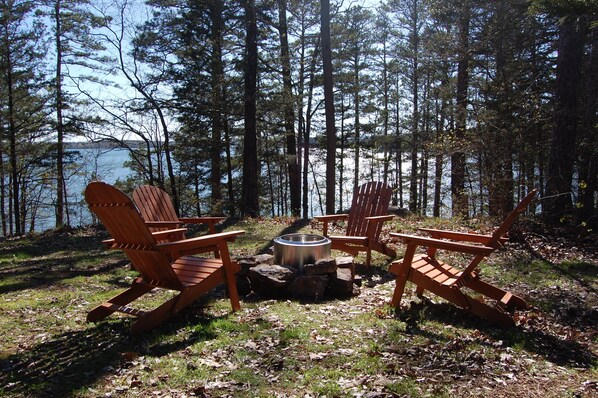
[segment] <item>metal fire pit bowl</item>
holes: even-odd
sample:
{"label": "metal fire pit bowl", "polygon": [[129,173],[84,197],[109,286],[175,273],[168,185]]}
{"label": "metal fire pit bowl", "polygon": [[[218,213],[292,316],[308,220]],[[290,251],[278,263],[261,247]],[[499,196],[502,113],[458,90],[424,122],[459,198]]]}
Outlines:
{"label": "metal fire pit bowl", "polygon": [[302,272],[304,264],[312,264],[319,259],[329,257],[331,252],[331,240],[325,237],[313,234],[285,234],[274,239],[274,263],[280,265],[289,265],[297,268]]}

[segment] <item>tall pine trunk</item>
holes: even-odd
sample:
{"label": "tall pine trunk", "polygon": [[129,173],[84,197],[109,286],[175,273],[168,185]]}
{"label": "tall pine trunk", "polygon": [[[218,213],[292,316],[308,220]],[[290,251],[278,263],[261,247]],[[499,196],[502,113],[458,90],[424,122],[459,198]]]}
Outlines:
{"label": "tall pine trunk", "polygon": [[326,213],[331,214],[335,212],[335,180],[336,172],[335,168],[336,158],[336,136],[334,106],[333,89],[332,60],[330,32],[330,4],[329,0],[322,0],[321,5],[321,34],[323,65],[326,126]]}
{"label": "tall pine trunk", "polygon": [[242,3],[245,11],[246,45],[245,53],[244,80],[244,123],[245,131],[244,136],[243,159],[242,196],[242,200],[241,211],[243,216],[255,217],[259,216],[258,178],[259,176],[258,165],[257,142],[256,107],[257,70],[258,58],[257,33],[257,26],[254,0],[243,0]]}
{"label": "tall pine trunk", "polygon": [[[470,6],[468,0],[464,0],[461,5],[459,20],[459,41],[456,94],[456,105],[455,136],[458,142],[465,138],[467,117],[467,95],[469,80],[469,41],[470,19]],[[451,154],[451,186],[452,208],[453,215],[459,215],[467,217],[468,213],[468,201],[465,189],[466,161],[465,153],[458,151]]]}
{"label": "tall pine trunk", "polygon": [[580,17],[569,16],[563,19],[559,29],[559,37],[556,74],[557,74],[554,113],[554,121],[548,167],[546,200],[544,211],[548,219],[553,222],[558,222],[572,207],[571,193],[576,144],[578,114],[579,88],[584,41]]}
{"label": "tall pine trunk", "polygon": [[62,33],[61,8],[61,0],[56,0],[55,5],[55,34],[56,56],[56,95],[55,99],[56,103],[56,130],[57,134],[56,153],[56,196],[55,227],[60,230],[64,225],[64,198],[66,193],[64,191],[64,173],[63,169],[64,149],[63,141],[64,131],[63,117],[62,113],[63,105],[62,80],[62,45],[61,41]]}
{"label": "tall pine trunk", "polygon": [[222,38],[224,27],[224,23],[222,18],[223,2],[220,0],[214,0],[209,3],[212,24],[211,35],[212,57],[211,61],[212,77],[211,87],[212,93],[212,137],[210,151],[211,164],[210,177],[211,197],[210,214],[222,214],[222,199],[221,182],[222,178],[221,169],[222,136],[225,128],[224,124],[225,120],[223,115],[225,107],[224,100],[224,68],[222,58]]}
{"label": "tall pine trunk", "polygon": [[[588,224],[588,228],[598,228],[598,217],[596,217],[595,194],[598,188],[598,97],[598,29],[594,28],[589,31],[588,35],[590,48],[587,61],[585,62],[584,95],[580,136],[579,171],[579,204],[576,216],[576,225]],[[594,23],[598,20],[594,17]]]}
{"label": "tall pine trunk", "polygon": [[292,216],[296,217],[300,216],[301,204],[301,179],[297,151],[296,137],[294,131],[294,112],[293,107],[294,101],[292,92],[291,71],[288,37],[286,13],[287,13],[287,5],[286,0],[278,0],[279,16],[279,32],[281,48],[281,54],[283,85],[283,90],[284,122],[286,141],[287,155],[287,163],[289,179],[291,210]]}

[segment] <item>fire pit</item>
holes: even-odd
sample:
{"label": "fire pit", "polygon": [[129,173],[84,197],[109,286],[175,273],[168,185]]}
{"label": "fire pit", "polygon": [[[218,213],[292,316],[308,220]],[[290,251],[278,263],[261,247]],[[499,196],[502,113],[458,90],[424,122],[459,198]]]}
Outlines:
{"label": "fire pit", "polygon": [[324,258],[329,257],[331,252],[331,240],[325,237],[313,234],[285,234],[274,239],[274,263],[281,265],[289,265],[298,269],[301,275],[305,264],[313,264],[318,260]]}
{"label": "fire pit", "polygon": [[296,233],[279,236],[273,240],[273,254],[262,254],[238,259],[241,270],[236,274],[238,290],[240,294],[246,295],[252,292],[264,298],[291,298],[303,300],[318,301],[326,297],[347,297],[359,294],[359,287],[355,284],[361,281],[355,275],[355,269],[354,262],[352,257],[331,258],[331,240],[325,237],[317,235]]}

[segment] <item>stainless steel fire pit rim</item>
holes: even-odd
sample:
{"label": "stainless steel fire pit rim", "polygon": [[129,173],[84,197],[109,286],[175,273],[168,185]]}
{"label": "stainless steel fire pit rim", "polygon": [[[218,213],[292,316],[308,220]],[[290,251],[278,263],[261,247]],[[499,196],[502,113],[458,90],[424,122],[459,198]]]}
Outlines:
{"label": "stainless steel fire pit rim", "polygon": [[279,236],[274,239],[274,243],[283,245],[296,246],[312,246],[327,245],[331,243],[330,239],[326,237],[314,234],[303,234],[296,233],[292,234],[287,234]]}
{"label": "stainless steel fire pit rim", "polygon": [[280,265],[289,265],[298,268],[300,275],[305,264],[314,264],[319,259],[325,258],[330,256],[331,248],[331,240],[322,236],[311,234],[287,234],[274,238],[274,263]]}

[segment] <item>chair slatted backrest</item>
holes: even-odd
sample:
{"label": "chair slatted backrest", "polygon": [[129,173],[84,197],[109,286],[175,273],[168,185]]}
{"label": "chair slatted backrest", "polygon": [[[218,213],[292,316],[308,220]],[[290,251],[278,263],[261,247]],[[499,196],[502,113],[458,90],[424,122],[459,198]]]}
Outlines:
{"label": "chair slatted backrest", "polygon": [[[143,185],[136,188],[133,193],[133,199],[145,221],[178,221],[178,217],[169,195],[165,191],[155,186]],[[151,230],[156,231],[171,229],[174,227],[165,226],[163,227],[152,227]]]}
{"label": "chair slatted backrest", "polygon": [[[524,197],[524,198],[508,215],[497,229],[493,232],[492,237],[483,245],[485,246],[497,249],[501,247],[508,231],[515,220],[529,205],[536,194],[538,190],[533,190]],[[455,285],[460,286],[467,281],[480,263],[487,255],[477,255],[472,260],[470,264],[465,268],[460,276],[456,280]]]}
{"label": "chair slatted backrest", "polygon": [[114,247],[124,251],[133,266],[143,277],[146,283],[156,286],[179,290],[183,287],[172,269],[168,256],[156,250],[156,241],[149,230],[132,200],[122,192],[108,184],[101,182],[92,182],[86,188],[85,197],[90,209],[98,218],[106,228],[114,240]]}
{"label": "chair slatted backrest", "polygon": [[[380,182],[369,182],[359,186],[353,197],[347,225],[347,236],[366,236],[368,223],[365,217],[370,217],[387,215],[392,193],[392,189],[386,185]],[[382,223],[377,223],[376,231],[374,235],[377,239],[382,229]]]}
{"label": "chair slatted backrest", "polygon": [[525,211],[537,193],[536,188],[527,194],[521,201],[507,216],[503,221],[499,227],[493,232],[492,237],[485,245],[490,247],[497,248],[501,246],[501,238],[505,238],[507,233],[512,225],[519,215]]}

